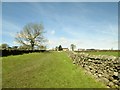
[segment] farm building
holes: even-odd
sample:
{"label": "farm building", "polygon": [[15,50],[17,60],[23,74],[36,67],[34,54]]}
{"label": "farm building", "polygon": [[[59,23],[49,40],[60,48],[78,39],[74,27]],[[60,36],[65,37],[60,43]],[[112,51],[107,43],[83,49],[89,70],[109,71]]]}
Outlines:
{"label": "farm building", "polygon": [[63,51],[69,51],[69,49],[67,48],[63,48]]}
{"label": "farm building", "polygon": [[78,51],[85,51],[85,49],[78,49]]}

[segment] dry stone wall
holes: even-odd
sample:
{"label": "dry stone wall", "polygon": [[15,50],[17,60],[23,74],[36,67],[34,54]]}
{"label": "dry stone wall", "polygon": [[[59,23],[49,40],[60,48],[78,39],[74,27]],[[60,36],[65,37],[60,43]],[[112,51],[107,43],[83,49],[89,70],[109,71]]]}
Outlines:
{"label": "dry stone wall", "polygon": [[119,75],[120,71],[120,57],[111,56],[103,55],[91,55],[86,53],[82,53],[68,52],[69,57],[73,60],[73,64],[76,64],[82,66],[85,70],[86,68],[87,72],[91,73],[96,78],[102,82],[108,86],[106,87],[115,88],[120,88],[120,73]]}

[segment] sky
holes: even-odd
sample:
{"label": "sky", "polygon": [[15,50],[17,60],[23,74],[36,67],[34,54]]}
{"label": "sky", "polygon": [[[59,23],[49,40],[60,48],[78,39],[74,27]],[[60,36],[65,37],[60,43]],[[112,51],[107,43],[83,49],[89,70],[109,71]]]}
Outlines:
{"label": "sky", "polygon": [[0,0],[3,2],[119,2],[119,0]]}
{"label": "sky", "polygon": [[15,42],[15,37],[17,33],[21,31],[26,24],[31,23],[42,23],[44,27],[44,29],[46,33],[44,35],[47,40],[48,38],[48,42],[46,42],[47,47],[50,48],[54,48],[57,46],[62,45],[62,47],[66,48],[70,48],[71,43],[72,44],[76,44],[76,49],[82,48],[87,49],[95,48],[93,49],[109,49],[113,48],[114,49],[118,49],[118,3],[116,2],[3,2],[2,5],[2,33],[0,33],[2,36],[2,40],[0,40],[0,43],[6,43],[10,46],[16,45],[20,45],[19,44]]}

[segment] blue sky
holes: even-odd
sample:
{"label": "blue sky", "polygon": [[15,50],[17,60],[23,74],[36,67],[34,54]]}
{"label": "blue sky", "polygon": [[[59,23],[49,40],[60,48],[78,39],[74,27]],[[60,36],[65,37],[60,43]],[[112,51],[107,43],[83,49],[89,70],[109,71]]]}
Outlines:
{"label": "blue sky", "polygon": [[21,1],[17,0],[0,0],[3,2],[119,2],[119,0],[19,0]]}
{"label": "blue sky", "polygon": [[110,2],[112,3],[106,2],[90,2],[92,3],[84,2],[85,3],[79,2],[51,2],[44,2],[46,3],[40,2],[20,2],[12,3],[6,2],[2,3],[2,33],[0,33],[2,36],[2,42],[0,39],[0,43],[7,43],[11,46],[14,45],[18,45],[15,41],[15,36],[17,32],[21,31],[24,26],[25,25],[32,22],[38,23],[42,23],[44,26],[46,32],[44,35],[48,40],[47,44],[46,42],[48,48],[54,48],[55,46],[62,45],[63,47],[67,47],[69,48],[72,43],[76,45],[78,49],[79,48],[83,48],[87,49],[87,48],[108,49],[112,49],[110,48],[117,49],[118,47],[118,3],[116,2]]}

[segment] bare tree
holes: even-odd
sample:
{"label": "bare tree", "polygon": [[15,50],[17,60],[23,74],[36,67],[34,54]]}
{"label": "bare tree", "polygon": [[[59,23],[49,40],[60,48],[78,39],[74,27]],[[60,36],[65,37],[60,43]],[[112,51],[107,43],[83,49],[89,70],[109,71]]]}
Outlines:
{"label": "bare tree", "polygon": [[30,50],[30,47],[23,45],[21,45],[21,47],[20,45],[18,49],[21,50]]}
{"label": "bare tree", "polygon": [[73,52],[74,50],[76,47],[76,46],[77,45],[71,44],[71,48]]}
{"label": "bare tree", "polygon": [[30,24],[25,25],[22,31],[21,31],[17,34],[15,39],[16,39],[17,42],[25,46],[31,47],[32,51],[34,48],[34,46],[39,46],[44,42],[46,41],[43,36],[44,30],[43,32],[44,28],[42,24],[32,23],[28,23]]}

